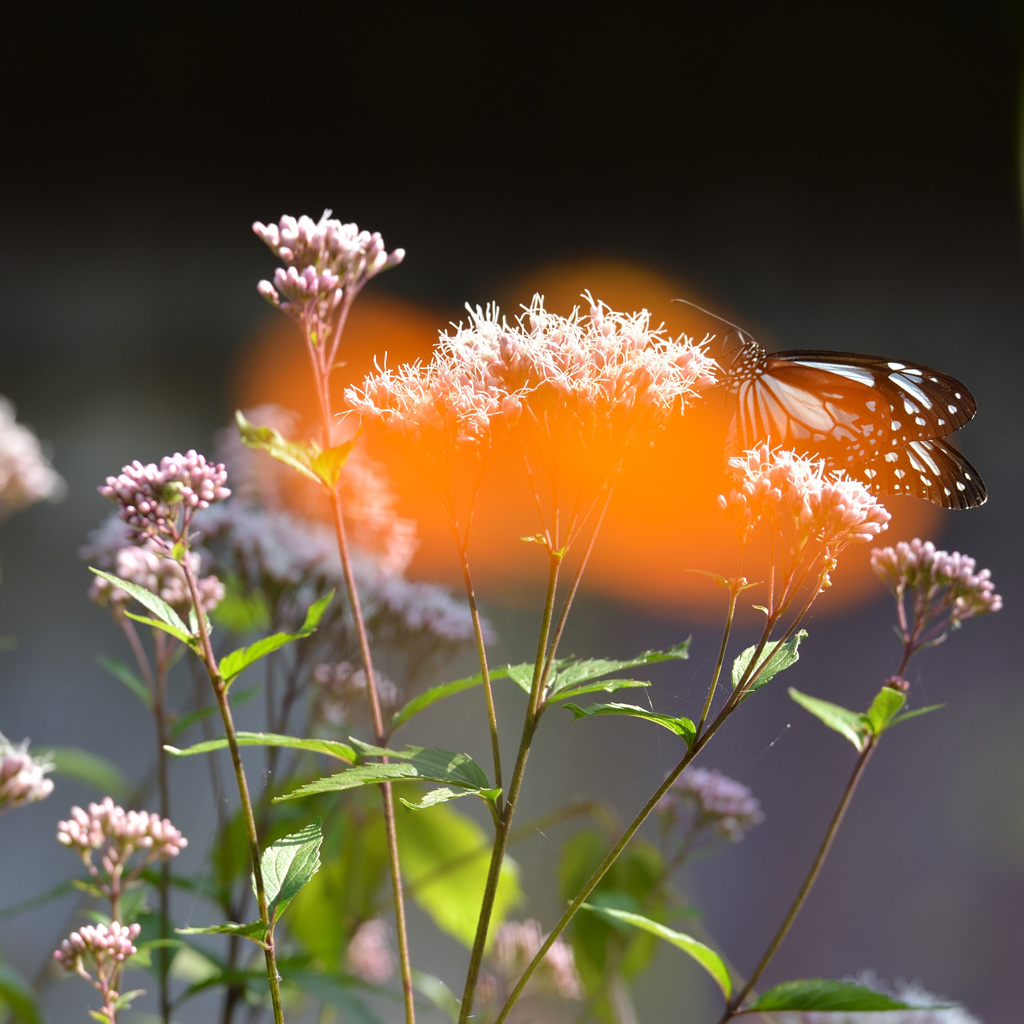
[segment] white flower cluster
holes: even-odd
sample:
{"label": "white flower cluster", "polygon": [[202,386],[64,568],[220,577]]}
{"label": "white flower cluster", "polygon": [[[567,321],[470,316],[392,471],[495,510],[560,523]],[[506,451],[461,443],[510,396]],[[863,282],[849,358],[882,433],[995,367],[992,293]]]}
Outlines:
{"label": "white flower cluster", "polygon": [[91,958],[101,973],[107,973],[112,964],[118,964],[138,952],[133,942],[140,934],[141,926],[137,923],[126,926],[112,920],[110,924],[87,925],[71,933],[54,953],[54,959],[66,970],[76,972],[89,979],[83,964],[85,958]]}
{"label": "white flower cluster", "polygon": [[16,421],[14,406],[6,399],[0,396],[0,520],[24,507],[44,499],[56,499],[64,495],[65,483],[43,454],[38,440],[31,430]]}
{"label": "white flower cluster", "polygon": [[0,732],[0,810],[6,810],[44,799],[52,793],[55,783],[45,775],[54,767],[44,757],[34,758],[28,752],[29,740],[25,740],[18,744],[13,744]]}

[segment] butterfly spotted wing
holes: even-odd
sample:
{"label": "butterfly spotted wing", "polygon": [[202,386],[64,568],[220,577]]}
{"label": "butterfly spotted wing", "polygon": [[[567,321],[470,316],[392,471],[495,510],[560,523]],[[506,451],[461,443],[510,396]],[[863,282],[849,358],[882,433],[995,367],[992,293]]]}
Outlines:
{"label": "butterfly spotted wing", "polygon": [[917,496],[948,508],[968,508],[982,504],[988,497],[980,477],[968,461],[943,438],[968,422],[976,411],[976,401],[961,381],[926,366],[874,356],[817,350],[793,350],[769,354],[748,335],[740,333],[740,345],[726,374],[725,388],[734,407],[729,446],[741,450],[765,441],[825,459],[829,468],[839,468],[864,481],[874,493]]}

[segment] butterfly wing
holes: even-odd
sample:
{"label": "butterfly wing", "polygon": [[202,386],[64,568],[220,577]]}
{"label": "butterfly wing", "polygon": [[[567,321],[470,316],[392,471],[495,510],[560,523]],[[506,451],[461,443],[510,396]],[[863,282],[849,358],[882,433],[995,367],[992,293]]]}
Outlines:
{"label": "butterfly wing", "polygon": [[851,475],[863,480],[874,494],[906,495],[921,498],[946,508],[959,509],[978,507],[987,500],[987,490],[978,472],[960,452],[941,437],[927,440],[916,440],[851,468]]}
{"label": "butterfly wing", "polygon": [[736,403],[728,441],[732,451],[767,442],[825,459],[829,468],[843,468],[881,494],[909,494],[949,508],[973,508],[985,502],[988,495],[979,474],[963,455],[942,439],[972,419],[978,405],[961,381],[924,365],[853,353],[803,349],[768,354],[748,337],[727,372],[726,389]]}

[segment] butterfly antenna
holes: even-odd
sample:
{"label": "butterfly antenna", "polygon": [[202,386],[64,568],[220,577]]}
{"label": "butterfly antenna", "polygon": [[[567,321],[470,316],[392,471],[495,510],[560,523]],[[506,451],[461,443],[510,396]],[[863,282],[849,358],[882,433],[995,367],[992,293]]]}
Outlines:
{"label": "butterfly antenna", "polygon": [[737,324],[718,314],[690,300],[682,298],[675,298],[670,301],[684,303],[722,323],[731,327],[735,330],[745,339],[753,339],[751,335]]}

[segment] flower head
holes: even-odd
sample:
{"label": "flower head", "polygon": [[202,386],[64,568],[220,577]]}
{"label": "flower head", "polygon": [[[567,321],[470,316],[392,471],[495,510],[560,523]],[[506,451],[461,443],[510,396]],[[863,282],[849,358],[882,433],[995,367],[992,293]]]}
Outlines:
{"label": "flower head", "polygon": [[57,499],[63,495],[66,484],[44,456],[38,440],[31,430],[15,421],[15,408],[7,399],[0,397],[0,520],[17,510],[44,499]]}
{"label": "flower head", "polygon": [[363,922],[358,926],[349,943],[346,953],[346,966],[351,974],[373,985],[383,985],[395,974],[396,958],[388,942],[387,926],[383,920],[375,918]]}
{"label": "flower head", "polygon": [[209,464],[203,455],[190,450],[185,454],[164,457],[159,464],[143,464],[137,460],[123,468],[120,475],[108,477],[105,485],[98,488],[99,493],[119,504],[119,516],[130,527],[129,536],[133,541],[151,537],[168,547],[185,538],[193,513],[229,496],[231,491],[225,486],[227,475],[223,464]]}
{"label": "flower head", "polygon": [[19,744],[13,744],[0,732],[0,811],[13,808],[44,799],[53,792],[54,782],[45,776],[54,766],[46,757],[32,757],[28,751],[29,740],[24,740]]}
{"label": "flower head", "polygon": [[677,779],[655,808],[667,824],[672,824],[682,816],[689,815],[689,830],[691,835],[706,829],[736,842],[742,839],[745,832],[765,819],[759,802],[748,787],[714,769],[695,767],[687,770]]}

